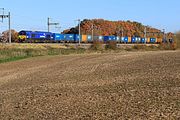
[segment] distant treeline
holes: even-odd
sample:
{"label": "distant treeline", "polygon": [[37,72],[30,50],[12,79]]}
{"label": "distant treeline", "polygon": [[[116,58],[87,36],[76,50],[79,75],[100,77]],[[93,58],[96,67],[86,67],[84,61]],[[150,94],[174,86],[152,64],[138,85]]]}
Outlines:
{"label": "distant treeline", "polygon": [[[144,32],[146,26],[147,29],[146,28],[147,33],[147,37],[150,37],[163,38],[163,33],[162,31],[152,27],[143,25],[142,23],[131,21],[110,21],[102,19],[96,19],[88,20],[90,19],[85,19],[81,22],[80,27],[81,25],[81,33],[83,34],[87,34],[91,35],[92,33],[92,27],[94,31],[94,35],[110,35],[123,36],[127,36],[144,37]],[[77,25],[76,27],[69,29],[63,31],[63,33],[68,34],[78,34],[79,30],[79,29]],[[172,33],[167,33],[166,36],[172,38],[174,34]],[[93,24],[93,28],[92,26]]]}

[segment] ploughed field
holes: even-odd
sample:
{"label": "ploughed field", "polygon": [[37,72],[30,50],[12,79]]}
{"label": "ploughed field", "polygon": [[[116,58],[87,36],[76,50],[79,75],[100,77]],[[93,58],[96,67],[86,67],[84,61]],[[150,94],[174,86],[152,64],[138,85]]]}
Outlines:
{"label": "ploughed field", "polygon": [[165,51],[143,52],[126,52],[109,54],[101,54],[58,56],[51,56],[31,58],[14,62],[0,64],[0,119],[4,120],[9,119],[19,119],[24,120],[33,119],[45,119],[49,120],[54,119],[70,119],[74,120],[79,119],[103,119],[101,120],[110,119],[180,119],[180,50],[176,51]]}

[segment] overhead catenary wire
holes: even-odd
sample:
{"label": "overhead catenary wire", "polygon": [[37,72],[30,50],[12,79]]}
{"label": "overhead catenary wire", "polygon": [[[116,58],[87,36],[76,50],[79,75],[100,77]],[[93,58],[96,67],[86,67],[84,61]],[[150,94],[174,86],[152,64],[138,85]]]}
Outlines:
{"label": "overhead catenary wire", "polygon": [[[47,29],[47,20],[46,22],[44,18],[42,18],[40,19],[35,17],[31,17],[23,15],[17,15],[17,14],[13,16],[14,18],[15,19],[21,17],[19,18],[25,19],[26,23],[19,23],[17,24],[22,27],[19,27],[19,29],[24,28],[28,29],[32,30],[30,29],[37,30],[42,30],[46,31]],[[60,21],[61,20],[57,18],[53,18],[53,20],[51,17],[51,22],[54,23],[56,22],[53,21],[59,21],[57,22],[56,23],[61,23],[61,29],[67,29],[69,25],[70,26],[75,27],[73,23],[74,22],[70,22]],[[59,27],[59,25],[57,29],[57,25],[56,27],[50,29],[56,31],[58,30],[60,33]],[[31,25],[32,26],[28,25],[31,23],[32,24],[32,20],[37,21],[36,24]],[[41,26],[43,20],[44,22],[43,26],[42,24]],[[37,26],[37,24],[39,24],[38,27]],[[15,27],[18,28],[18,26]],[[40,21],[40,25],[39,23]],[[35,25],[36,27],[34,27]]]}

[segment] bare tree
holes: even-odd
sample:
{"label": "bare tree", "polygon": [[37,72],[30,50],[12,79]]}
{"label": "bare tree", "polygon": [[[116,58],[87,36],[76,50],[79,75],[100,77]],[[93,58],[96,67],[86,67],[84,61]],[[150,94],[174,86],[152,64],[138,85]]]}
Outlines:
{"label": "bare tree", "polygon": [[3,43],[7,42],[7,40],[3,34],[0,34],[0,42]]}
{"label": "bare tree", "polygon": [[[11,30],[11,36],[12,42],[16,42],[18,39],[18,32],[14,30]],[[2,34],[2,37],[3,41],[1,42],[8,42],[9,36],[9,30],[6,30],[8,31],[4,31]]]}

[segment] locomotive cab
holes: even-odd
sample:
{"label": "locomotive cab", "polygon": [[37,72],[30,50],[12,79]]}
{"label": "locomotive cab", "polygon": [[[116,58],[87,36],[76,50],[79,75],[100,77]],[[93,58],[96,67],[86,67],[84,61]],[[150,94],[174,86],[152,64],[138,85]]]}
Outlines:
{"label": "locomotive cab", "polygon": [[31,36],[32,31],[20,31],[18,35],[19,41],[20,42],[24,42],[32,37]]}
{"label": "locomotive cab", "polygon": [[19,42],[25,41],[27,38],[27,33],[24,31],[20,31],[19,33],[18,40],[19,38]]}

